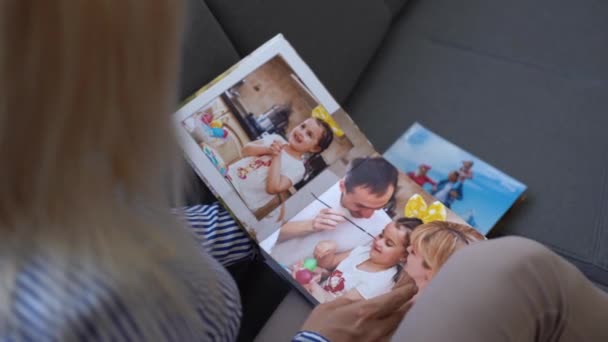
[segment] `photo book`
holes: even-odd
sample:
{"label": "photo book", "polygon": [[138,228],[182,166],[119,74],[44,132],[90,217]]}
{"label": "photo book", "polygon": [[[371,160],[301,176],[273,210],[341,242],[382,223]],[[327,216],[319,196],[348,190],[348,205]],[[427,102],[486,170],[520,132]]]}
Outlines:
{"label": "photo book", "polygon": [[495,223],[525,189],[523,185],[439,137],[419,124],[415,124],[383,155],[377,151],[282,35],[277,35],[188,99],[173,116],[179,142],[191,166],[259,247],[270,265],[313,303],[326,302],[340,296],[368,299],[387,292],[403,279],[421,277],[425,260],[416,258],[424,243],[414,244],[425,229],[430,232],[434,222],[458,223],[454,225],[436,225],[435,230],[449,229],[461,241],[453,246],[466,245],[473,241],[481,241]]}

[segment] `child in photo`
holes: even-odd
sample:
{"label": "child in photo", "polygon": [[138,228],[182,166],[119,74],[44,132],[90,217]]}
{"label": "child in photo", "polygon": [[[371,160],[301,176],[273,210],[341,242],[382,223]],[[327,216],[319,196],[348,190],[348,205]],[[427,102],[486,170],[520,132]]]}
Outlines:
{"label": "child in photo", "polygon": [[458,171],[452,171],[448,176],[448,178],[439,182],[436,187],[436,188],[432,193],[433,196],[442,203],[448,208],[451,208],[452,203],[456,200],[462,198],[460,197],[462,184],[459,180],[460,175]]}
{"label": "child in photo", "polygon": [[434,187],[436,186],[436,182],[426,175],[431,168],[432,167],[426,164],[420,164],[417,172],[412,171],[407,173],[408,176],[416,183],[420,186],[422,187],[427,183],[432,184],[430,185]]}
{"label": "child in photo", "polygon": [[473,178],[473,174],[472,167],[474,163],[473,161],[469,160],[464,160],[466,161],[462,161],[462,165],[459,170],[460,181],[463,182],[468,179],[472,179]]}
{"label": "child in photo", "polygon": [[244,157],[231,164],[228,168],[226,177],[232,184],[247,206],[253,211],[260,209],[274,198],[274,196],[286,190],[303,179],[305,173],[304,156],[310,153],[320,153],[327,149],[333,140],[333,131],[327,123],[319,119],[309,118],[296,127],[289,133],[287,141],[278,134],[270,134],[261,139],[249,143],[242,148],[242,153]]}
{"label": "child in photo", "polygon": [[[402,218],[395,221],[390,222],[371,244],[360,246],[348,251],[336,253],[337,245],[335,241],[328,240],[318,243],[315,249],[314,254],[318,267],[315,271],[316,275],[310,283],[304,286],[321,303],[332,300],[340,296],[345,296],[354,300],[369,299],[387,292],[393,287],[397,279],[399,279],[403,264],[407,257],[407,248],[409,244],[409,236],[413,229],[422,223],[418,218]],[[302,262],[294,265],[294,275],[302,266]]]}

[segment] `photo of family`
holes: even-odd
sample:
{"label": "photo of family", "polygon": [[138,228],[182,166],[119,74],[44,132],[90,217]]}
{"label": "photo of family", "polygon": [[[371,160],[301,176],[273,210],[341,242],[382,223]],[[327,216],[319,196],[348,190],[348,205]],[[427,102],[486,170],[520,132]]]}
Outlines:
{"label": "photo of family", "polygon": [[[422,283],[430,276],[429,270],[415,268],[422,262],[414,260],[416,256],[426,255],[422,250],[430,246],[429,259],[438,252],[432,249],[443,244],[428,244],[436,239],[449,239],[452,234],[458,239],[464,239],[461,243],[451,244],[452,248],[463,246],[470,242],[484,239],[483,235],[468,226],[462,219],[439,203],[406,175],[400,172],[385,159],[379,156],[354,158],[349,164],[343,177],[323,193],[310,193],[310,204],[259,245],[306,290],[320,303],[345,295],[353,299],[370,298],[385,293],[403,279],[409,277]],[[412,238],[419,229],[423,231],[432,230],[429,234],[412,253]],[[435,269],[443,262],[424,258],[423,263],[433,262]],[[449,251],[440,251],[443,256]]]}
{"label": "photo of family", "polygon": [[276,56],[224,92],[210,103],[204,106],[183,121],[183,126],[226,180],[230,183],[246,205],[258,219],[265,217],[299,189],[330,165],[334,161],[346,155],[353,145],[319,102],[298,78],[296,74],[280,56]]}
{"label": "photo of family", "polygon": [[[312,302],[326,302],[342,296],[357,299],[375,297],[406,281],[415,281],[421,291],[454,251],[485,237],[454,212],[456,197],[469,198],[468,182],[477,179],[479,163],[476,159],[463,158],[457,174],[446,173],[444,182],[430,171],[433,159],[409,175],[397,169],[401,165],[379,155],[366,137],[348,115],[336,102],[284,38],[277,36],[220,77],[180,108],[173,120],[188,160],[199,175],[260,247],[269,264],[297,287]],[[464,188],[457,185],[466,181]]]}
{"label": "photo of family", "polygon": [[432,132],[416,122],[385,152],[384,157],[403,171],[415,182],[460,216],[470,225],[485,235],[489,232],[496,223],[504,214],[522,195],[527,187],[523,184]]}

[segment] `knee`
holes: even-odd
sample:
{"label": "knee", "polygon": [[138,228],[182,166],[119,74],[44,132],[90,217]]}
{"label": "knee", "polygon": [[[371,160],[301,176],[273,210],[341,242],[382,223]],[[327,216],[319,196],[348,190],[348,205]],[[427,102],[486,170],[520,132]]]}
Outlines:
{"label": "knee", "polygon": [[453,256],[453,261],[461,265],[475,265],[477,269],[483,273],[492,274],[499,277],[510,278],[514,276],[521,277],[525,274],[533,274],[541,270],[551,268],[550,265],[554,263],[557,256],[551,250],[539,243],[532,240],[520,237],[506,237],[482,242],[464,248]]}
{"label": "knee", "polygon": [[511,252],[516,250],[527,255],[543,255],[547,253],[552,253],[549,249],[540,243],[527,238],[516,236],[509,236],[477,242],[462,250],[472,250],[477,249],[481,250],[492,249],[497,253]]}
{"label": "knee", "polygon": [[551,262],[556,256],[550,249],[538,242],[522,237],[511,236],[488,241],[491,245],[490,247],[495,249],[499,256],[507,258],[515,265],[528,265],[531,263],[542,263]]}

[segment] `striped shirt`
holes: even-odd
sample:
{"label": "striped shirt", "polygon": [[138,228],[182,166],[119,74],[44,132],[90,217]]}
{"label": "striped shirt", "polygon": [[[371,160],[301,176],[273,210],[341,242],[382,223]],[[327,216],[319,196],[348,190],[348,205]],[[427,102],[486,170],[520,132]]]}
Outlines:
{"label": "striped shirt", "polygon": [[[234,341],[237,337],[241,312],[240,301],[235,283],[223,267],[252,258],[254,249],[246,233],[242,231],[223,207],[217,203],[210,205],[198,205],[176,211],[186,219],[204,251],[195,271],[185,265],[167,265],[178,279],[182,279],[191,297],[195,300],[187,302],[196,306],[198,321],[195,328],[177,313],[158,303],[145,303],[145,311],[126,306],[125,294],[112,288],[102,275],[92,273],[87,267],[79,267],[77,263],[66,272],[56,272],[51,262],[39,256],[33,257],[17,269],[16,282],[10,303],[11,321],[0,322],[0,342],[35,341],[137,341],[148,340],[150,328],[158,334],[156,340],[167,341]],[[300,332],[293,338],[294,342],[328,342],[323,337],[313,332]],[[61,302],[56,298],[68,298]],[[154,291],[152,287],[144,291]]]}

